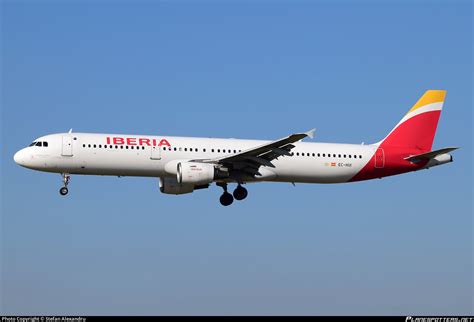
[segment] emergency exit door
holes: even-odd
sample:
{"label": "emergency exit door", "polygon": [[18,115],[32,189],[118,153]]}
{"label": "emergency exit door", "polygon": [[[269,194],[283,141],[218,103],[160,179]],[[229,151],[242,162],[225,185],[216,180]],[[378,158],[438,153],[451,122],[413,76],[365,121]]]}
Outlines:
{"label": "emergency exit door", "polygon": [[157,146],[152,146],[151,149],[151,154],[150,158],[153,160],[160,160],[161,158],[161,147]]}
{"label": "emergency exit door", "polygon": [[62,151],[61,155],[64,156],[72,156],[73,154],[73,142],[72,137],[71,135],[67,135],[62,137]]}

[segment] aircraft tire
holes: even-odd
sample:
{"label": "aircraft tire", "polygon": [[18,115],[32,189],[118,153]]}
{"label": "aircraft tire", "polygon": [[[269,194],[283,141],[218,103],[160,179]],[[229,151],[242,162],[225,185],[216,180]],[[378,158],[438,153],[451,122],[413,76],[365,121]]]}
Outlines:
{"label": "aircraft tire", "polygon": [[220,199],[220,203],[224,206],[228,206],[232,204],[234,199],[232,195],[230,193],[226,192],[225,192],[221,195]]}

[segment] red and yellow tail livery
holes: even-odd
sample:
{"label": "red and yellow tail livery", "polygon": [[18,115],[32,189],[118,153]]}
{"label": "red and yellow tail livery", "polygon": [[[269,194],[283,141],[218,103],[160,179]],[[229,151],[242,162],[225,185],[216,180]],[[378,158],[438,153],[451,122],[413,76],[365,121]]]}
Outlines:
{"label": "red and yellow tail livery", "polygon": [[446,90],[427,90],[389,134],[381,141],[375,144],[376,150],[372,158],[369,162],[351,181],[358,181],[384,177],[421,169],[426,167],[437,160],[452,161],[451,156],[447,157],[446,153],[457,148],[446,148],[436,151],[432,151],[432,147],[436,132],[438,123],[445,99],[446,95]]}

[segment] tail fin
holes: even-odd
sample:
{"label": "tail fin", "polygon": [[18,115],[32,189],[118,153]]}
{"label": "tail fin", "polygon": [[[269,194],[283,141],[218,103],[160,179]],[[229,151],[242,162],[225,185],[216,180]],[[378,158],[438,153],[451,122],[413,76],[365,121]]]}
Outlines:
{"label": "tail fin", "polygon": [[431,151],[432,146],[436,131],[438,122],[445,98],[446,90],[427,90],[424,94],[395,127],[384,140],[378,143],[387,146],[410,148],[419,150],[425,152]]}

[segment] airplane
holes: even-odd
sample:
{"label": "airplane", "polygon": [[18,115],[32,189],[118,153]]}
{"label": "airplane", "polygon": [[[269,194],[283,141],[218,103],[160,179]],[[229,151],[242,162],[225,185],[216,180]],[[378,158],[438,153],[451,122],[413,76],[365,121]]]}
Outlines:
{"label": "airplane", "polygon": [[[303,133],[296,133],[274,141],[184,137],[85,133],[60,133],[40,137],[14,155],[14,161],[21,166],[35,170],[61,174],[63,185],[59,191],[62,196],[67,195],[71,175],[93,175],[159,177],[159,188],[162,193],[177,195],[191,193],[196,190],[208,188],[213,182],[224,190],[219,202],[224,206],[230,206],[234,200],[244,200],[249,193],[243,184],[266,181],[294,183],[346,183],[381,178],[429,168],[452,162],[453,158],[449,153],[458,147],[449,147],[432,151],[432,145],[446,94],[445,90],[428,90],[384,139],[374,144],[349,144],[301,142],[305,137],[313,138],[314,130]],[[228,190],[228,184],[237,184],[232,194]]]}

